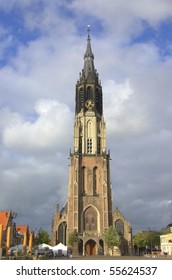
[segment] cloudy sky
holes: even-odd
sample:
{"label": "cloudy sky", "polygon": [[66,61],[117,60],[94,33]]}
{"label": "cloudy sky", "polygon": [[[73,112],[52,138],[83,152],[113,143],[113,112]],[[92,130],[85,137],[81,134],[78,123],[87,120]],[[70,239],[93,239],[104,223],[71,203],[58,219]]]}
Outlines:
{"label": "cloudy sky", "polygon": [[91,40],[92,48],[95,58],[95,66],[99,73],[103,88],[104,112],[107,128],[107,147],[111,152],[111,179],[113,190],[113,208],[118,207],[131,224],[134,232],[144,229],[160,229],[172,222],[172,31],[172,0],[67,0],[0,0],[0,211],[11,210],[18,213],[16,224],[27,224],[34,230],[41,227],[50,230],[52,218],[58,201],[61,208],[66,201],[69,175],[69,152],[73,147],[73,129],[75,98],[75,86],[84,62],[83,57],[86,49],[87,33],[87,25],[91,24]]}

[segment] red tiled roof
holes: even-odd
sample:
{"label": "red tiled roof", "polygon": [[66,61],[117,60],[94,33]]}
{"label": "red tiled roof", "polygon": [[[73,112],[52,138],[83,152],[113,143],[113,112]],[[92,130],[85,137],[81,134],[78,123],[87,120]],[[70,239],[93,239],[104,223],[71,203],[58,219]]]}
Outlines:
{"label": "red tiled roof", "polygon": [[4,231],[5,230],[7,226],[9,219],[11,215],[11,211],[3,211],[1,212],[0,213],[0,224],[4,225],[3,226]]}
{"label": "red tiled roof", "polygon": [[26,225],[16,225],[16,227],[17,231],[21,233],[22,234],[23,234],[28,230],[28,226]]}

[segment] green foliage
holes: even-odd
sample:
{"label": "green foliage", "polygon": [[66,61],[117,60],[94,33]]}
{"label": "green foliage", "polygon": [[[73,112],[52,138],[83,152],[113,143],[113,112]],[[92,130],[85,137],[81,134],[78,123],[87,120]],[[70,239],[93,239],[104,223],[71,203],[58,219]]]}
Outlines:
{"label": "green foliage", "polygon": [[80,238],[78,236],[75,231],[73,232],[71,232],[68,237],[68,246],[71,247],[73,246],[73,243],[77,241],[79,243],[80,242]]}
{"label": "green foliage", "polygon": [[153,249],[155,246],[159,246],[160,244],[160,233],[155,231],[149,231],[144,233],[145,235],[146,246],[147,246]]}
{"label": "green foliage", "polygon": [[170,226],[165,227],[167,228],[162,229],[161,234],[164,235],[162,234],[166,234],[170,233]]}
{"label": "green foliage", "polygon": [[44,244],[42,243],[48,244],[50,240],[48,232],[46,230],[40,229],[37,235],[36,240],[36,244]]}
{"label": "green foliage", "polygon": [[141,248],[146,246],[146,242],[144,233],[140,231],[139,232],[138,231],[134,237],[134,241],[135,245],[139,248]]}
{"label": "green foliage", "polygon": [[119,235],[117,231],[111,226],[107,229],[106,229],[104,233],[105,243],[108,247],[109,248],[113,249],[114,245],[115,246],[119,247],[121,240]]}
{"label": "green foliage", "polygon": [[147,231],[141,231],[137,232],[135,236],[134,237],[134,243],[137,247],[139,251],[140,248],[144,248],[148,247],[151,250],[153,250],[155,247],[160,245],[160,233],[156,231],[152,231],[151,230]]}

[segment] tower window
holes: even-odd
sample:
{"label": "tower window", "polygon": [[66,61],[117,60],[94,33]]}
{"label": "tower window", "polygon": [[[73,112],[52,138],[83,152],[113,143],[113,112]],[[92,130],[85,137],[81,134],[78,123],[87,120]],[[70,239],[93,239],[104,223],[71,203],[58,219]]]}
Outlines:
{"label": "tower window", "polygon": [[79,136],[79,154],[82,154],[82,136]]}
{"label": "tower window", "polygon": [[92,90],[91,87],[88,87],[87,90],[87,99],[92,99],[93,98],[92,94]]}
{"label": "tower window", "polygon": [[87,140],[87,153],[90,153],[91,155],[92,151],[92,140],[93,139],[89,138]]}
{"label": "tower window", "polygon": [[84,102],[84,91],[82,87],[80,90],[80,104],[81,108],[83,108]]}
{"label": "tower window", "polygon": [[99,136],[97,139],[97,153],[100,154],[101,150],[101,138]]}
{"label": "tower window", "polygon": [[99,103],[99,92],[97,88],[96,91],[96,104]]}

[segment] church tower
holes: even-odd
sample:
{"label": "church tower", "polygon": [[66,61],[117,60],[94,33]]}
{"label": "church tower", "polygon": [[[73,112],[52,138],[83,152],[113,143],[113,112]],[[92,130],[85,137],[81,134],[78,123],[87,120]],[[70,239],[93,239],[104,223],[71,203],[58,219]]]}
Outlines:
{"label": "church tower", "polygon": [[75,107],[74,132],[73,150],[70,154],[70,169],[69,174],[68,197],[67,202],[60,212],[59,207],[57,203],[56,213],[53,220],[52,229],[52,245],[62,242],[63,244],[67,244],[68,238],[71,233],[75,233],[80,238],[79,251],[83,254],[96,255],[104,252],[105,247],[104,240],[104,233],[107,228],[113,224],[114,218],[112,212],[112,194],[110,178],[110,154],[107,150],[106,145],[106,127],[103,114],[103,103],[102,88],[98,73],[94,64],[94,57],[91,46],[90,30],[88,29],[87,45],[84,57],[84,65],[76,84]]}
{"label": "church tower", "polygon": [[90,254],[96,254],[100,248],[103,249],[103,233],[112,223],[112,204],[110,178],[110,155],[106,150],[106,129],[103,114],[103,106],[102,89],[98,74],[94,65],[94,56],[91,47],[91,42],[89,30],[88,29],[88,34],[86,51],[84,57],[84,66],[76,84],[75,109],[74,134],[74,146],[73,153],[70,154],[70,169],[68,195],[67,235],[74,231],[75,231],[82,240],[83,244],[83,250]]}

